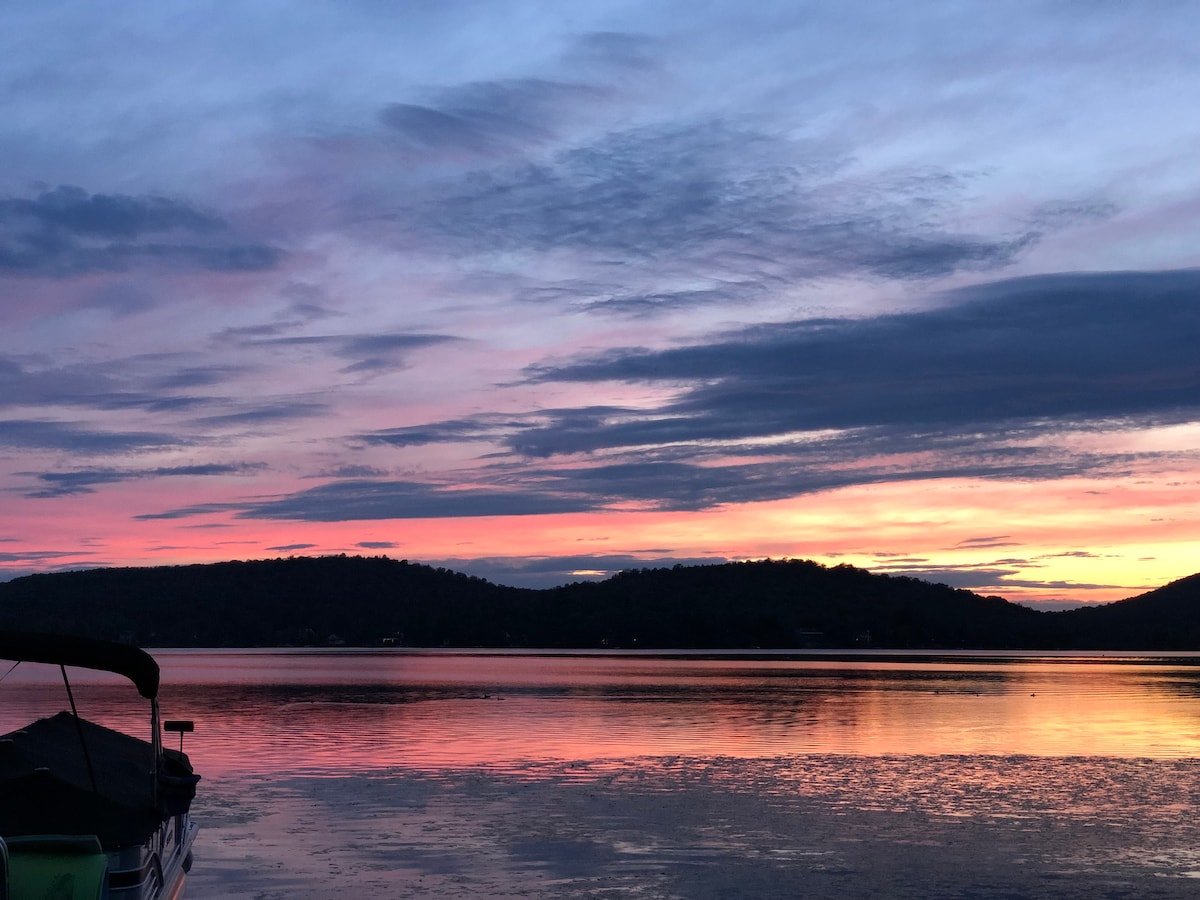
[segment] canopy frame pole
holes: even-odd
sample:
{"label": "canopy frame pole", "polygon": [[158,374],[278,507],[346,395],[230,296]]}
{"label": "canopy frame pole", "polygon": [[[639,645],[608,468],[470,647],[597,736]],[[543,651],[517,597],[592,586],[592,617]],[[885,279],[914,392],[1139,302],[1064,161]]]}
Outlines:
{"label": "canopy frame pole", "polygon": [[94,771],[76,704],[66,671],[65,665],[60,664],[60,668],[70,704],[73,717],[88,772],[91,785],[94,793],[99,793]]}

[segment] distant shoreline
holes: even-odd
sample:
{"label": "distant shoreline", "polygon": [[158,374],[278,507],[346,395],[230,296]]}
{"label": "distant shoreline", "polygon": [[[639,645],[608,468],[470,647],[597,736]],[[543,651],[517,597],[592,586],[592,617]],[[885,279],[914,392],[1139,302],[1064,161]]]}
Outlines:
{"label": "distant shoreline", "polygon": [[907,577],[876,574],[847,565],[829,567],[806,560],[779,560],[625,571],[602,582],[584,582],[543,590],[503,587],[462,573],[384,557],[331,556],[231,562],[188,566],[101,569],[29,576],[0,584],[0,628],[73,633],[154,647],[395,647],[616,651],[732,651],[789,653],[869,651],[876,652],[1015,651],[1172,652],[1200,650],[1200,575],[1190,576],[1143,595],[1107,605],[1059,611],[1040,611],[1004,600]]}
{"label": "distant shoreline", "polygon": [[1033,661],[1040,659],[1129,662],[1169,659],[1195,659],[1200,665],[1200,650],[1184,649],[1153,649],[1065,650],[961,648],[949,649],[830,648],[818,649],[792,649],[714,648],[690,650],[685,648],[637,649],[608,648],[428,647],[365,645],[358,646],[280,645],[276,646],[251,646],[199,647],[161,646],[144,648],[149,652],[219,653],[224,652],[385,654],[510,657],[695,659],[828,661],[855,660],[914,662],[965,659],[1005,662]]}

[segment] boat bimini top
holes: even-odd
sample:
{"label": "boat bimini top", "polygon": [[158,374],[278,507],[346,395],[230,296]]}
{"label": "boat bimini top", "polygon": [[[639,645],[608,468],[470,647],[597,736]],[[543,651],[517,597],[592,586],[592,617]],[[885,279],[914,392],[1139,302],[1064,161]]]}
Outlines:
{"label": "boat bimini top", "polygon": [[[80,637],[0,631],[0,659],[56,665],[61,669],[71,709],[0,736],[0,837],[62,833],[95,835],[106,850],[143,843],[169,817],[188,810],[198,781],[184,752],[163,748],[158,704],[159,668],[153,657],[136,647]],[[66,665],[111,672],[127,677],[151,706],[149,742],[80,718],[66,673]],[[172,730],[190,730],[191,722],[171,723]]]}

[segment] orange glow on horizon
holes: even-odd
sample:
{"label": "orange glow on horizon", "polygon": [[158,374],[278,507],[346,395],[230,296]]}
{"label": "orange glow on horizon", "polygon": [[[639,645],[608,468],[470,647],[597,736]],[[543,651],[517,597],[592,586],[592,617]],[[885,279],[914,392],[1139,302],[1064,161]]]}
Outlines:
{"label": "orange glow on horizon", "polygon": [[[177,519],[136,519],[91,513],[86,499],[23,504],[23,544],[61,549],[62,556],[23,562],[14,541],[5,545],[11,569],[173,564],[338,553],[391,556],[417,562],[457,559],[633,556],[650,560],[673,557],[726,559],[803,558],[830,564],[846,563],[881,572],[1003,571],[1011,574],[974,590],[1021,601],[1062,600],[1105,602],[1132,596],[1195,572],[1194,549],[1200,542],[1200,493],[1177,483],[1197,483],[1193,472],[1152,482],[1135,479],[1068,479],[1052,482],[1004,482],[958,479],[859,486],[789,499],[687,512],[632,510],[534,516],[323,522],[240,519],[220,509]],[[133,482],[113,488],[128,497],[123,506],[130,511],[183,506],[198,499]],[[575,569],[579,576],[609,571],[601,564]],[[225,487],[238,489],[238,479],[228,478]]]}

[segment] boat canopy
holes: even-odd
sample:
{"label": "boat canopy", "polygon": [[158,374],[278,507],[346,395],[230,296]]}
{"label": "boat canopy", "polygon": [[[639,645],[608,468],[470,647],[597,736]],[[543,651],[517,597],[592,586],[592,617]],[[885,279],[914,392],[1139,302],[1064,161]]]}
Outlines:
{"label": "boat canopy", "polygon": [[116,673],[124,676],[133,682],[141,696],[152,700],[156,698],[159,686],[159,667],[151,656],[139,648],[129,645],[70,635],[0,631],[0,659],[74,666]]}
{"label": "boat canopy", "polygon": [[0,835],[95,834],[106,849],[139,844],[148,838],[166,816],[156,797],[153,748],[150,743],[82,719],[76,719],[67,711],[0,736]]}

